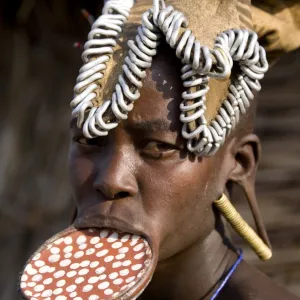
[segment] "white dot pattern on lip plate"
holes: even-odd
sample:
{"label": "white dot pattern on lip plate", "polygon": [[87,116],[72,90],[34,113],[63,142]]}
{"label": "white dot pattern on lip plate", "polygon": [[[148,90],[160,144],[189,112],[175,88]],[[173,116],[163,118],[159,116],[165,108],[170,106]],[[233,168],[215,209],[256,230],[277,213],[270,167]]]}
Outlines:
{"label": "white dot pattern on lip plate", "polygon": [[111,229],[87,229],[85,230],[75,230],[66,232],[64,236],[60,235],[58,239],[45,244],[40,250],[27,264],[21,277],[21,290],[26,299],[34,300],[47,299],[55,300],[72,299],[106,300],[118,299],[137,283],[145,273],[152,258],[152,252],[146,240],[139,236],[126,233],[119,233]]}

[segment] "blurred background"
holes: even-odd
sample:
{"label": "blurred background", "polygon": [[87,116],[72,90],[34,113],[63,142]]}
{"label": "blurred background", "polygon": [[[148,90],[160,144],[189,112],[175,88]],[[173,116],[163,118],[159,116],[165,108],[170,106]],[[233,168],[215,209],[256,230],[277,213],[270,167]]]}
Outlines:
{"label": "blurred background", "polygon": [[[19,299],[17,292],[18,273],[31,253],[46,239],[69,224],[73,206],[68,184],[67,163],[67,155],[69,140],[69,105],[73,88],[81,62],[80,55],[81,51],[73,47],[75,41],[84,41],[90,26],[80,11],[84,8],[96,15],[100,14],[102,1],[58,0],[15,0],[2,3],[1,8],[0,102],[0,274],[0,299],[7,300]],[[234,236],[236,242],[245,249],[247,259],[293,293],[300,296],[300,204],[299,200],[300,188],[300,83],[299,79],[300,67],[300,51],[283,56],[271,70],[263,81],[263,90],[260,96],[256,125],[257,131],[262,139],[263,155],[257,178],[257,194],[270,238],[273,245],[274,257],[268,262],[260,262],[242,241]],[[245,202],[240,200],[236,203],[242,215],[253,224],[250,212]]]}

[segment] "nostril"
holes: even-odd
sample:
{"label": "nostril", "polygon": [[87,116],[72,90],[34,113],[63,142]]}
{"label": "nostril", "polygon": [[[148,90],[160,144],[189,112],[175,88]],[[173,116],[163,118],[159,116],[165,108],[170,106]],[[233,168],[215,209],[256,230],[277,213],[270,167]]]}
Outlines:
{"label": "nostril", "polygon": [[112,189],[108,190],[96,189],[104,198],[104,199],[109,200],[116,200],[126,198],[131,196],[131,193],[126,191],[118,192],[114,192],[114,190]]}
{"label": "nostril", "polygon": [[93,184],[93,188],[100,194],[102,199],[111,200],[115,200],[128,198],[132,197],[137,194],[138,190],[138,186],[136,181],[134,177],[129,177],[127,172],[122,175],[121,172],[115,172],[107,176],[103,176],[97,178]]}
{"label": "nostril", "polygon": [[119,199],[129,197],[129,193],[127,192],[121,192],[117,193],[114,197],[114,199]]}

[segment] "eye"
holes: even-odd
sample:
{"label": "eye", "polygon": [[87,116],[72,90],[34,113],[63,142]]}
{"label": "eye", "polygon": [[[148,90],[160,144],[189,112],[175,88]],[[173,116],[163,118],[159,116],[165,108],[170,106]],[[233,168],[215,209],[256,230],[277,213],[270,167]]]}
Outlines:
{"label": "eye", "polygon": [[79,144],[87,145],[88,143],[86,138],[82,137],[79,137],[74,139],[76,143],[77,142]]}
{"label": "eye", "polygon": [[101,146],[101,143],[99,142],[99,138],[90,139],[86,138],[83,136],[76,136],[78,137],[74,137],[73,139],[77,144],[85,146]]}
{"label": "eye", "polygon": [[155,141],[148,141],[146,142],[145,142],[143,147],[142,148],[142,152],[147,155],[157,158],[170,154],[177,150],[178,150],[176,146],[168,143]]}
{"label": "eye", "polygon": [[153,151],[159,151],[157,152],[164,151],[173,150],[174,148],[175,147],[171,145],[166,143],[160,142],[148,142],[145,148],[146,150]]}

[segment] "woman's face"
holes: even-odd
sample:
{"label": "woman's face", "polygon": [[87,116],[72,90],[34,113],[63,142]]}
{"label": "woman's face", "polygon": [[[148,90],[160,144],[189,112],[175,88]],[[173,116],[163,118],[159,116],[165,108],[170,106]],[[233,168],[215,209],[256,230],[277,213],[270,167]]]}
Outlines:
{"label": "woman's face", "polygon": [[140,99],[134,104],[134,108],[126,121],[122,121],[117,128],[111,131],[108,136],[89,140],[83,137],[81,131],[76,128],[75,122],[72,122],[72,138],[69,157],[69,163],[73,193],[77,208],[77,217],[75,223],[82,226],[96,226],[111,227],[123,231],[138,233],[147,237],[151,243],[159,249],[159,260],[165,259],[183,250],[199,239],[204,239],[214,226],[214,218],[212,210],[212,201],[219,196],[220,186],[225,185],[225,181],[220,178],[221,159],[219,155],[209,158],[198,158],[186,152],[186,142],[181,136],[182,125],[179,119],[179,106],[183,90],[180,75],[180,64],[171,51],[162,51],[154,58],[153,65],[144,82]]}

